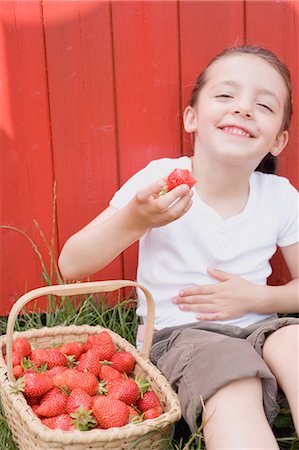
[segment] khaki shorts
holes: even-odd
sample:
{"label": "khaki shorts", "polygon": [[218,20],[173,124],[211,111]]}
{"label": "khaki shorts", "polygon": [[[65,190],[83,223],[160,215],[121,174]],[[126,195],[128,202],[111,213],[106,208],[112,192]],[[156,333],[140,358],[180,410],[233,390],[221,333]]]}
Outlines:
{"label": "khaki shorts", "polygon": [[258,377],[262,379],[265,411],[268,421],[272,424],[279,411],[279,407],[277,403],[277,384],[275,378],[262,358],[262,350],[264,342],[268,335],[280,328],[292,324],[299,324],[299,319],[286,317],[284,318],[270,318],[245,328],[228,325],[221,325],[209,322],[200,322],[180,327],[166,328],[155,332],[150,356],[153,361],[166,377],[179,396],[182,410],[182,415],[192,431],[196,430],[198,417],[202,411],[201,398],[205,401],[215,394],[218,389],[232,381],[249,377]]}

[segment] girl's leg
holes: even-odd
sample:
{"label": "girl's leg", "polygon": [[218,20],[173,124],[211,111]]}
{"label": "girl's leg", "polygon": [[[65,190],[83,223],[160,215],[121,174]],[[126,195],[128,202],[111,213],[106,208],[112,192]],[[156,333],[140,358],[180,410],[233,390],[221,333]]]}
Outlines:
{"label": "girl's leg", "polygon": [[298,387],[299,381],[298,372],[299,368],[298,364],[299,330],[299,325],[289,325],[279,329],[273,333],[267,338],[263,348],[263,357],[266,363],[276,378],[278,383],[286,395],[291,411],[295,428],[299,436],[299,417],[298,410],[299,396]]}
{"label": "girl's leg", "polygon": [[206,446],[208,450],[218,450],[222,449],[231,450],[246,450],[251,449],[258,450],[275,450],[279,448],[265,415],[263,405],[263,401],[262,384],[259,378],[250,377],[234,381],[228,384],[217,391],[215,395],[208,399],[205,405],[206,409],[206,424],[204,427],[204,434]]}

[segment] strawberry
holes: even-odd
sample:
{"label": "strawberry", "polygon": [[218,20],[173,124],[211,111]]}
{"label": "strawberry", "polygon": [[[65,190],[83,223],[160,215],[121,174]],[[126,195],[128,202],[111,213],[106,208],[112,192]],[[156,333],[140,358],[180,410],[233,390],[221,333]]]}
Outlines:
{"label": "strawberry", "polygon": [[131,378],[124,379],[119,380],[114,382],[113,384],[109,389],[109,397],[115,399],[121,400],[128,405],[135,404],[139,395],[139,389],[137,383]]}
{"label": "strawberry", "polygon": [[94,375],[98,376],[100,369],[100,365],[99,352],[97,347],[93,347],[85,353],[81,355],[78,366],[77,365],[77,370],[84,372],[88,371],[89,372],[93,373]]}
{"label": "strawberry", "polygon": [[73,341],[71,342],[69,342],[65,343],[58,348],[59,351],[63,354],[67,356],[73,356],[76,361],[78,360],[82,353],[84,349],[84,345],[82,343]]}
{"label": "strawberry", "polygon": [[40,373],[36,372],[26,371],[22,377],[18,379],[18,385],[20,385],[20,390],[23,391],[25,396],[32,397],[39,397],[43,395],[50,390],[53,386],[53,381],[44,373]]}
{"label": "strawberry", "polygon": [[92,410],[95,417],[98,423],[101,428],[106,429],[113,427],[121,427],[127,424],[129,420],[130,413],[129,409],[127,405],[121,401],[116,399],[112,399],[104,396],[99,395],[94,397]]}
{"label": "strawberry", "polygon": [[81,372],[75,369],[66,369],[63,373],[58,374],[53,377],[53,382],[56,387],[65,388],[72,390],[76,388],[80,388],[86,391],[90,396],[95,395],[99,388],[99,383],[97,377],[93,374],[89,372]]}
{"label": "strawberry", "polygon": [[56,366],[51,369],[50,369],[45,372],[47,376],[49,376],[51,378],[55,377],[54,376],[63,372],[68,368],[64,366]]}
{"label": "strawberry", "polygon": [[128,406],[129,412],[130,412],[129,421],[131,423],[138,423],[142,422],[142,418],[139,414],[132,406]]}
{"label": "strawberry", "polygon": [[76,410],[77,411],[70,414],[72,418],[72,422],[78,430],[83,431],[87,431],[91,429],[96,427],[98,424],[92,414],[92,410],[91,409],[87,410],[82,406],[81,406]]}
{"label": "strawberry", "polygon": [[21,365],[21,363],[24,357],[22,353],[14,351],[12,353],[12,361],[13,367],[20,365]]}
{"label": "strawberry", "polygon": [[31,352],[31,346],[29,341],[25,338],[17,338],[13,340],[12,347],[12,351],[18,353],[22,354],[22,358],[30,356]]}
{"label": "strawberry", "polygon": [[148,390],[148,391],[144,393],[142,397],[140,397],[137,401],[137,406],[140,411],[143,412],[150,409],[156,409],[162,413],[162,407],[159,399],[154,391],[150,390]]}
{"label": "strawberry", "polygon": [[177,168],[177,169],[173,170],[168,176],[166,180],[166,184],[164,188],[159,194],[159,195],[163,195],[170,191],[176,187],[182,184],[187,184],[191,189],[197,181],[189,170]]}
{"label": "strawberry", "polygon": [[102,364],[100,364],[100,368],[99,375],[98,375],[101,380],[104,380],[109,382],[113,382],[116,380],[123,379],[124,377],[124,375],[122,373],[108,365]]}
{"label": "strawberry", "polygon": [[17,379],[23,375],[24,371],[23,367],[21,366],[23,365],[17,365],[13,367],[13,373],[16,379]]}
{"label": "strawberry", "polygon": [[149,419],[153,419],[160,416],[162,412],[160,410],[153,408],[146,410],[143,415],[144,419],[145,420]]}
{"label": "strawberry", "polygon": [[37,349],[32,351],[30,359],[34,363],[36,367],[41,367],[42,364],[46,364],[48,369],[50,369],[56,366],[64,366],[66,365],[68,361],[67,357],[60,352],[60,351],[55,348],[47,349],[39,348]]}
{"label": "strawberry", "polygon": [[63,414],[54,417],[42,419],[42,423],[48,427],[52,429],[57,429],[57,428],[65,431],[74,430],[76,429],[74,425],[70,422],[72,422],[72,418],[67,414]]}
{"label": "strawberry", "polygon": [[92,407],[92,398],[87,392],[82,389],[78,388],[74,389],[73,389],[68,398],[66,407],[66,411],[69,415],[70,414],[77,411],[80,406],[82,406],[86,411],[91,409]]}
{"label": "strawberry", "polygon": [[35,411],[38,409],[39,405],[37,404],[33,404],[31,407],[33,412],[37,417],[41,418],[43,416],[39,416],[37,412]]}
{"label": "strawberry", "polygon": [[135,358],[128,352],[124,351],[120,351],[116,353],[111,357],[112,366],[111,367],[119,371],[128,375],[133,371],[135,364]]}
{"label": "strawberry", "polygon": [[59,388],[54,387],[45,394],[42,398],[39,406],[35,411],[37,415],[47,417],[52,417],[67,413],[66,412],[66,407],[68,399],[68,396],[62,392]]}
{"label": "strawberry", "polygon": [[109,333],[106,331],[102,331],[104,332],[101,332],[97,335],[93,335],[88,337],[85,344],[85,351],[87,351],[94,347],[98,348],[99,356],[99,360],[110,360],[112,356],[116,351],[116,348]]}

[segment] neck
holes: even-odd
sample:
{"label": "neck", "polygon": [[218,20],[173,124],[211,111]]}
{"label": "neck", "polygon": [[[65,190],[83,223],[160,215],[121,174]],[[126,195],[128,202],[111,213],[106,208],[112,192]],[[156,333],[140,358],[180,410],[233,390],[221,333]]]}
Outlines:
{"label": "neck", "polygon": [[196,186],[196,190],[201,199],[219,213],[224,219],[240,213],[244,208],[247,202],[249,194],[249,180],[252,170],[235,165],[225,165],[212,163],[196,155],[192,159],[192,165],[193,173],[198,182]]}

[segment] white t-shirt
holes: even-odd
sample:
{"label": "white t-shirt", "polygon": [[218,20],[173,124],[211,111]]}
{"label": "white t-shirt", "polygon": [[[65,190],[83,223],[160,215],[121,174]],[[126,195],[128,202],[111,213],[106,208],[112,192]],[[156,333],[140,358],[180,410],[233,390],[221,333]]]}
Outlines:
{"label": "white t-shirt", "polygon": [[[241,213],[225,220],[214,210],[203,202],[194,189],[193,205],[183,217],[165,226],[151,229],[140,239],[137,281],[149,289],[155,299],[156,308],[155,329],[161,329],[165,327],[187,324],[197,321],[195,312],[182,312],[171,300],[182,288],[218,282],[207,274],[207,267],[218,269],[241,277],[255,284],[264,285],[272,271],[269,261],[278,246],[287,246],[298,242],[298,192],[286,178],[275,175],[255,172],[250,176],[250,192],[246,206]],[[109,204],[118,209],[123,208],[141,187],[166,176],[175,168],[191,169],[191,161],[187,156],[173,159],[167,158],[153,161],[127,181],[113,197]],[[251,313],[239,318],[218,323],[233,324],[243,328],[270,316]],[[137,312],[141,317],[146,317],[146,307],[142,297],[142,293],[138,293],[140,300]]]}

